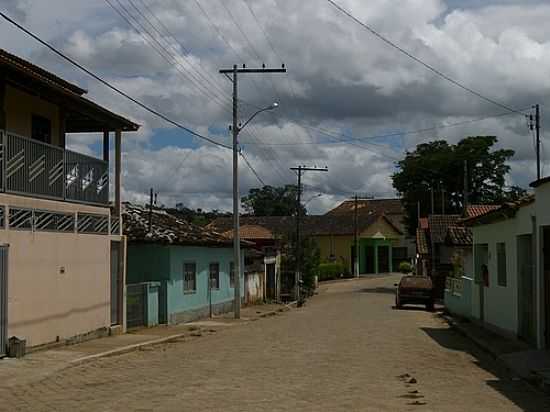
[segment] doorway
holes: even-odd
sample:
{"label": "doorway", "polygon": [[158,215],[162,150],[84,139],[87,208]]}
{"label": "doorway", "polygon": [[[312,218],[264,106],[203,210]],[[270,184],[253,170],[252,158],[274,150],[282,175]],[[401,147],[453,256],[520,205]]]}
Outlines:
{"label": "doorway", "polygon": [[375,258],[375,250],[374,246],[366,246],[365,249],[365,273],[368,274],[372,274],[376,273]]}
{"label": "doorway", "polygon": [[377,273],[386,273],[390,272],[390,251],[389,246],[378,246],[377,248],[377,252],[378,268]]}
{"label": "doorway", "polygon": [[534,268],[535,268],[533,256],[533,240],[532,235],[522,235],[517,237],[518,265],[518,334],[521,339],[532,345],[536,345],[535,299],[534,286]]}
{"label": "doorway", "polygon": [[111,241],[110,277],[111,281],[111,292],[110,296],[111,300],[110,304],[111,312],[111,325],[120,325],[122,318],[122,302],[123,298],[122,293],[123,286],[122,283],[123,279],[122,272],[122,266],[121,251],[122,243],[119,241]]}
{"label": "doorway", "polygon": [[266,300],[276,300],[276,276],[275,263],[267,263],[266,266]]}
{"label": "doorway", "polygon": [[487,270],[488,262],[488,244],[474,244],[474,265],[475,281],[478,286],[479,296],[478,304],[479,308],[479,318],[482,323],[485,319],[485,289],[484,270]]}
{"label": "doorway", "polygon": [[545,347],[550,349],[550,278],[550,227],[544,227],[542,230],[542,260],[543,260],[542,264],[544,276],[544,315],[545,319],[544,324],[545,328],[544,332],[545,340]]}
{"label": "doorway", "polygon": [[6,355],[7,345],[7,323],[8,319],[7,315],[8,285],[7,283],[8,279],[8,246],[0,246],[0,356]]}

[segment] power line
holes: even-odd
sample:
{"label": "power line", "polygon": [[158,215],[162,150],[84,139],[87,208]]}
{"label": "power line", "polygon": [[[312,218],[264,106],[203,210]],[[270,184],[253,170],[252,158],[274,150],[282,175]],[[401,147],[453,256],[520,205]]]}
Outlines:
{"label": "power line", "polygon": [[248,168],[250,169],[258,180],[263,186],[267,186],[265,182],[263,180],[259,175],[255,169],[253,168],[248,159],[244,154],[244,152],[240,151],[240,154]]}
{"label": "power line", "polygon": [[387,38],[362,21],[357,18],[350,12],[332,0],[327,0],[331,5],[344,14],[378,38],[387,44],[434,73],[447,81],[487,102],[505,109],[511,112],[523,115],[520,111],[499,102],[476,91],[445,74],[438,69],[422,60]]}
{"label": "power line", "polygon": [[224,0],[219,0],[219,2],[226,11],[228,15],[243,37],[252,51],[255,56],[258,60],[259,63],[262,60],[259,54],[253,45],[249,38],[237,22],[235,18],[228,7],[226,5]]}
{"label": "power line", "polygon": [[161,113],[145,104],[118,88],[114,86],[79,63],[30,31],[9,17],[5,13],[0,12],[1,17],[34,39],[60,57],[112,90],[118,94],[126,98],[150,113],[181,129],[202,140],[204,140],[212,144],[232,150],[231,146],[226,145],[206,136],[198,133]]}
{"label": "power line", "polygon": [[[328,130],[311,126],[305,125],[302,126],[319,132],[326,135],[346,137],[346,140],[340,140],[336,142],[316,142],[312,141],[306,142],[271,143],[267,145],[276,146],[287,146],[302,145],[319,144],[317,145],[326,144],[332,144],[345,143],[355,141],[361,141],[373,139],[396,137],[407,135],[418,134],[437,130],[465,125],[483,121],[490,119],[507,116],[516,113],[506,112],[483,117],[447,124],[440,125],[432,127],[393,133],[367,136],[365,137],[354,137],[344,133],[326,131]],[[254,143],[246,143],[250,145]]]}

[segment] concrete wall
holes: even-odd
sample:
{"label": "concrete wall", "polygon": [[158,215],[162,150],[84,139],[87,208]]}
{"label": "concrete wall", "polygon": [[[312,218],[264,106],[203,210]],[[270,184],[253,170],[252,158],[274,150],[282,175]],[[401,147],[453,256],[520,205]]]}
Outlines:
{"label": "concrete wall", "polygon": [[453,289],[449,290],[445,290],[444,300],[447,310],[452,314],[458,315],[467,318],[472,318],[472,291],[474,287],[474,283],[473,279],[465,276],[461,278],[463,287],[461,291],[458,291]]}
{"label": "concrete wall", "polygon": [[55,145],[59,145],[59,111],[57,106],[44,100],[37,96],[34,96],[8,85],[7,84],[5,98],[6,122],[6,130],[30,138],[32,130],[32,114],[39,115],[50,120],[52,128],[51,144]]}
{"label": "concrete wall", "polygon": [[[8,304],[8,337],[13,335],[27,339],[27,346],[34,346],[65,339],[97,330],[110,327],[110,241],[120,239],[104,235],[22,231],[1,229],[0,234],[0,243],[9,245]],[[109,209],[4,194],[0,194],[0,205],[5,205],[68,212],[80,211],[90,213],[109,214]]]}
{"label": "concrete wall", "polygon": [[[523,208],[518,211],[515,218],[480,226],[473,227],[474,244],[488,244],[488,258],[487,262],[489,274],[489,287],[484,287],[478,281],[474,286],[472,296],[472,310],[473,316],[479,319],[483,317],[484,322],[506,332],[516,335],[518,331],[518,289],[517,236],[532,233],[531,216],[534,212],[534,204]],[[506,256],[507,286],[498,286],[496,242],[504,242],[506,246]],[[484,311],[481,317],[480,310],[480,293],[484,293]],[[474,246],[474,262],[478,261],[475,255],[476,249]],[[474,274],[480,269],[474,267]]]}
{"label": "concrete wall", "polygon": [[[546,301],[545,294],[544,254],[543,247],[543,232],[542,228],[546,226],[550,226],[550,183],[545,183],[535,188],[535,193],[536,201],[534,206],[536,213],[536,260],[537,268],[535,288],[536,288],[537,327],[537,346],[540,348],[550,348],[550,342],[547,342],[545,337],[546,321],[546,308],[550,303]],[[546,259],[550,259],[550,256],[546,256]]]}

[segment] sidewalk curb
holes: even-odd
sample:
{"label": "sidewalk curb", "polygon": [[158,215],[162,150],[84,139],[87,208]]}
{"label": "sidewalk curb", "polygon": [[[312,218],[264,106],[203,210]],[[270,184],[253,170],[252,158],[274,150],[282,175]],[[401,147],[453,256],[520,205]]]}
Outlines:
{"label": "sidewalk curb", "polygon": [[484,352],[489,355],[495,360],[500,360],[498,354],[492,350],[490,346],[483,341],[468,333],[466,329],[461,327],[459,323],[451,316],[444,313],[439,315],[445,322],[457,332],[471,341],[480,349]]}
{"label": "sidewalk curb", "polygon": [[67,367],[79,366],[86,363],[102,358],[110,357],[119,355],[131,352],[136,351],[142,348],[151,346],[176,340],[186,336],[190,333],[188,332],[184,333],[181,333],[139,343],[125,346],[107,351],[91,355],[86,356],[70,361]]}
{"label": "sidewalk curb", "polygon": [[[187,330],[185,333],[181,333],[130,345],[86,356],[72,360],[68,363],[67,368],[78,366],[91,362],[98,359],[116,356],[139,350],[145,347],[150,347],[156,345],[173,341],[190,335]],[[292,306],[296,306],[296,302],[291,302],[278,309],[260,314],[257,318],[264,318],[276,315],[279,313],[290,311]]]}

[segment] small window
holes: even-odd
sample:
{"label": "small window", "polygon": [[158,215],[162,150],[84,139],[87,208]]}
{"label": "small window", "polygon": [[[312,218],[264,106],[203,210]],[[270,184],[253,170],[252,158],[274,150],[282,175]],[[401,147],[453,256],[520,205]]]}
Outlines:
{"label": "small window", "polygon": [[210,285],[211,289],[219,289],[220,287],[219,267],[219,263],[211,263],[209,267],[209,273]]}
{"label": "small window", "polygon": [[184,263],[184,285],[183,289],[185,293],[196,292],[196,263]]}
{"label": "small window", "polygon": [[51,144],[51,121],[44,117],[37,115],[32,115],[32,138],[41,142]]}
{"label": "small window", "polygon": [[230,284],[230,286],[232,289],[235,285],[235,267],[234,262],[230,262],[229,278]]}
{"label": "small window", "polygon": [[496,243],[497,255],[497,265],[498,285],[506,287],[507,285],[506,262],[506,243]]}

